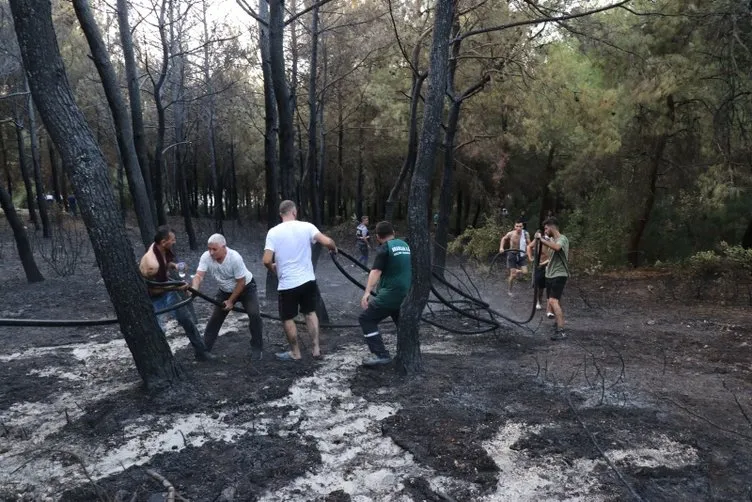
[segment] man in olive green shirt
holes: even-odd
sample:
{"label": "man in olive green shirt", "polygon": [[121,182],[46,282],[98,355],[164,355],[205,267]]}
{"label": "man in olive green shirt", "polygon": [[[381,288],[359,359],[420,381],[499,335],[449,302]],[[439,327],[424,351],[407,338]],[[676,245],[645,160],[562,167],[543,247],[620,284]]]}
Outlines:
{"label": "man in olive green shirt", "polygon": [[544,222],[544,236],[540,239],[541,244],[550,249],[550,258],[545,273],[549,309],[554,313],[556,324],[555,330],[550,339],[555,340],[562,340],[566,338],[566,334],[564,330],[564,316],[560,301],[566,282],[570,274],[568,262],[569,248],[569,242],[567,237],[560,233],[558,222],[555,218],[551,217]]}
{"label": "man in olive green shirt", "polygon": [[[400,307],[411,285],[411,253],[408,244],[402,240],[395,238],[394,230],[391,223],[382,220],[375,228],[376,240],[379,245],[377,249],[372,269],[369,274],[364,294],[361,300],[361,305],[364,310],[359,317],[359,322],[362,328],[366,342],[373,356],[363,359],[364,366],[373,366],[387,364],[392,361],[378,329],[378,323],[387,317],[391,317],[396,325],[399,320]],[[376,290],[375,296],[370,296]]]}

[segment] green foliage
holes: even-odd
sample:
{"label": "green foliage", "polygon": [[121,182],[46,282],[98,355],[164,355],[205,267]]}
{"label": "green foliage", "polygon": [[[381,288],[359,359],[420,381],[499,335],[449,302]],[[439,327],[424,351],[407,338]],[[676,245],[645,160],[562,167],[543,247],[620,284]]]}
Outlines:
{"label": "green foliage", "polygon": [[739,246],[730,246],[725,242],[721,242],[718,250],[701,251],[691,256],[685,263],[691,274],[707,276],[728,274],[734,276],[739,273],[752,274],[752,249],[746,249]]}
{"label": "green foliage", "polygon": [[448,249],[449,253],[462,254],[472,257],[481,262],[484,262],[494,255],[498,253],[500,239],[504,232],[501,226],[491,218],[487,218],[481,227],[469,227],[459,236],[449,244]]}

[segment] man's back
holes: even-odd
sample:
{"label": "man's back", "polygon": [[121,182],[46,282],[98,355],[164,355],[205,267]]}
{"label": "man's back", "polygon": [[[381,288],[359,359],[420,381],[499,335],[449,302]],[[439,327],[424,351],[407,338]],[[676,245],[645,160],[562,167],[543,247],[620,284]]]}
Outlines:
{"label": "man's back", "polygon": [[320,231],[310,223],[293,220],[279,223],[267,233],[265,249],[274,252],[280,291],[294,288],[315,279],[311,258],[311,246],[314,241],[314,236]]}
{"label": "man's back", "polygon": [[411,284],[411,253],[408,244],[400,239],[391,239],[382,245],[377,254],[373,267],[382,271],[375,302],[380,306],[398,309]]}

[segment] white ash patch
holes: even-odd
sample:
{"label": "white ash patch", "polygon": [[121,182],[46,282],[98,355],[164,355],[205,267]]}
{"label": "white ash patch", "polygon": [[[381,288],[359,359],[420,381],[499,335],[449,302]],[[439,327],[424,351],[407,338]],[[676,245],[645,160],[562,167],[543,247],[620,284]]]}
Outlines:
{"label": "white ash patch", "polygon": [[[597,472],[610,469],[605,460],[600,457],[594,460],[582,458],[568,463],[562,455],[549,454],[545,456],[532,458],[524,451],[513,450],[511,446],[529,434],[540,433],[546,426],[530,426],[524,423],[511,423],[505,425],[493,439],[484,443],[484,447],[499,468],[499,479],[496,491],[482,498],[483,502],[560,500],[562,492],[567,494],[566,501],[591,501],[606,498]],[[605,450],[606,457],[619,466],[652,467],[664,466],[674,468],[680,468],[695,464],[698,460],[697,453],[692,447],[675,442],[664,436],[654,436],[645,440],[649,446],[624,449]]]}
{"label": "white ash patch", "polygon": [[349,345],[333,355],[326,355],[325,363],[312,376],[300,379],[291,387],[289,395],[275,402],[273,406],[289,406],[295,408],[287,416],[280,433],[313,437],[321,454],[322,464],[306,475],[296,479],[283,488],[265,494],[259,499],[268,502],[300,499],[303,494],[308,498],[326,495],[333,491],[342,490],[349,494],[353,501],[393,501],[410,500],[399,493],[404,486],[402,482],[411,477],[424,477],[432,482],[433,489],[442,493],[449,493],[458,488],[477,492],[477,488],[466,482],[437,475],[435,471],[417,463],[412,455],[398,446],[381,432],[381,421],[399,411],[398,404],[375,404],[351,393],[350,379],[366,352],[363,346]]}

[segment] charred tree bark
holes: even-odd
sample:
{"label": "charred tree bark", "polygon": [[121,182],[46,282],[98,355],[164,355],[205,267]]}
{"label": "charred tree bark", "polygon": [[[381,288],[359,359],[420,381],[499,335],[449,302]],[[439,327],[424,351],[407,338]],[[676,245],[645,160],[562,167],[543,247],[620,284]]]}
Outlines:
{"label": "charred tree bark", "polygon": [[323,103],[317,106],[318,51],[319,39],[318,29],[319,15],[318,2],[312,11],[311,32],[311,52],[309,74],[308,99],[309,114],[308,137],[308,147],[305,172],[308,174],[310,182],[310,193],[311,215],[314,225],[321,226],[323,218],[320,211],[321,200],[318,158],[318,150],[319,128],[324,126],[319,121],[319,108]]}
{"label": "charred tree bark", "polygon": [[392,221],[394,214],[394,207],[398,198],[403,185],[405,181],[413,171],[418,153],[418,107],[422,85],[428,74],[424,73],[422,74],[413,76],[413,82],[411,92],[410,119],[408,138],[408,150],[398,177],[390,191],[386,202],[385,213],[385,221]]}
{"label": "charred tree bark", "polygon": [[47,142],[50,162],[50,166],[53,189],[53,192],[56,203],[60,203],[62,199],[61,172],[61,167],[59,162],[59,158],[52,141],[49,137]]}
{"label": "charred tree bark", "polygon": [[455,39],[460,29],[459,21],[455,19],[452,30],[451,38],[456,40],[452,45],[452,52],[449,62],[448,92],[451,99],[450,108],[445,132],[444,147],[444,166],[441,189],[439,199],[438,222],[435,235],[433,256],[434,264],[434,272],[443,277],[447,251],[449,227],[452,205],[452,197],[453,179],[455,168],[455,143],[458,127],[461,108],[464,101],[479,92],[490,79],[486,74],[479,81],[460,94],[455,93],[454,82],[461,41]]}
{"label": "charred tree bark", "polygon": [[270,71],[278,112],[279,152],[281,191],[282,199],[295,199],[295,155],[294,132],[292,104],[290,98],[290,91],[285,74],[283,35],[284,25],[284,0],[269,0],[270,14],[269,28],[270,48]]}
{"label": "charred tree bark", "polygon": [[746,230],[742,239],[742,247],[748,249],[752,248],[752,217],[750,217]]}
{"label": "charred tree bark", "polygon": [[26,156],[25,145],[23,134],[23,120],[20,115],[17,115],[15,121],[15,128],[18,152],[18,161],[26,193],[29,218],[34,226],[36,232],[40,229],[40,224],[36,210],[36,203],[32,183],[31,176]]}
{"label": "charred tree bark", "polygon": [[8,193],[12,199],[13,189],[13,182],[8,158],[8,154],[9,154],[5,139],[5,128],[0,126],[0,153],[2,156],[2,161],[5,174],[6,189]]}
{"label": "charred tree bark", "polygon": [[[265,198],[267,229],[271,228],[280,222],[279,210],[280,170],[279,152],[277,148],[278,122],[278,117],[276,99],[272,77],[271,62],[270,28],[259,22],[259,40],[262,68],[264,92],[265,120],[264,146],[265,158],[266,191]],[[277,291],[278,281],[277,275],[267,271],[265,285],[265,298],[269,301],[275,301],[278,297]],[[267,0],[259,0],[259,17],[269,23],[269,5]]]}
{"label": "charred tree bark", "polygon": [[73,4],[77,17],[87,39],[94,63],[100,76],[112,116],[114,124],[116,138],[121,160],[123,164],[133,202],[142,242],[146,248],[152,242],[155,232],[154,220],[151,211],[152,202],[142,173],[133,138],[133,128],[128,116],[127,106],[121,93],[118,78],[109,57],[109,51],[103,40],[90,6],[88,0],[74,0]]}
{"label": "charred tree bark", "polygon": [[365,140],[364,137],[364,120],[361,120],[358,136],[358,157],[356,199],[355,203],[356,209],[356,218],[359,220],[364,214],[364,185],[365,181],[364,164],[363,152]]}
{"label": "charred tree bark", "polygon": [[119,31],[124,58],[131,114],[132,132],[132,138],[142,176],[143,181],[149,202],[149,211],[153,228],[156,223],[157,214],[145,136],[138,69],[135,58],[134,46],[128,16],[128,5],[127,0],[117,0],[117,14]]}
{"label": "charred tree bark", "polygon": [[29,76],[32,94],[46,128],[56,145],[75,190],[77,201],[108,291],[127,344],[133,356],[138,371],[148,389],[161,387],[180,377],[181,372],[159,327],[146,288],[136,265],[136,260],[126,234],[107,174],[107,163],[71,93],[55,35],[50,2],[46,0],[11,0],[11,8],[22,59]]}
{"label": "charred tree bark", "polygon": [[421,315],[427,302],[431,286],[431,263],[430,236],[427,225],[427,205],[429,186],[434,173],[438,139],[444,107],[448,71],[449,41],[454,13],[454,0],[437,0],[434,15],[433,41],[430,54],[429,83],[425,104],[422,130],[416,163],[410,186],[408,214],[409,239],[412,252],[412,283],[407,295],[401,306],[400,323],[398,329],[397,353],[395,364],[397,371],[402,374],[413,375],[422,371],[422,360],[420,350],[419,332]]}
{"label": "charred tree bark", "polygon": [[204,38],[204,54],[203,69],[204,82],[207,89],[208,96],[207,119],[207,134],[209,153],[210,170],[213,187],[214,231],[218,233],[223,233],[223,221],[224,217],[223,208],[223,191],[222,174],[217,161],[215,130],[215,116],[216,106],[211,77],[210,64],[208,19],[207,15],[208,9],[207,1],[203,0],[202,4],[203,12],[202,18]]}
{"label": "charred tree bark", "polygon": [[29,91],[28,79],[25,78],[25,86],[27,93],[27,108],[29,119],[29,134],[33,174],[36,194],[36,199],[43,230],[43,238],[51,238],[51,230],[47,204],[41,170],[41,158],[39,141],[36,123],[36,114],[32,97]]}
{"label": "charred tree bark", "polygon": [[18,253],[26,276],[27,282],[32,283],[43,281],[44,279],[35,262],[31,245],[28,238],[24,224],[18,215],[13,205],[11,196],[4,188],[0,186],[0,204],[13,233]]}

